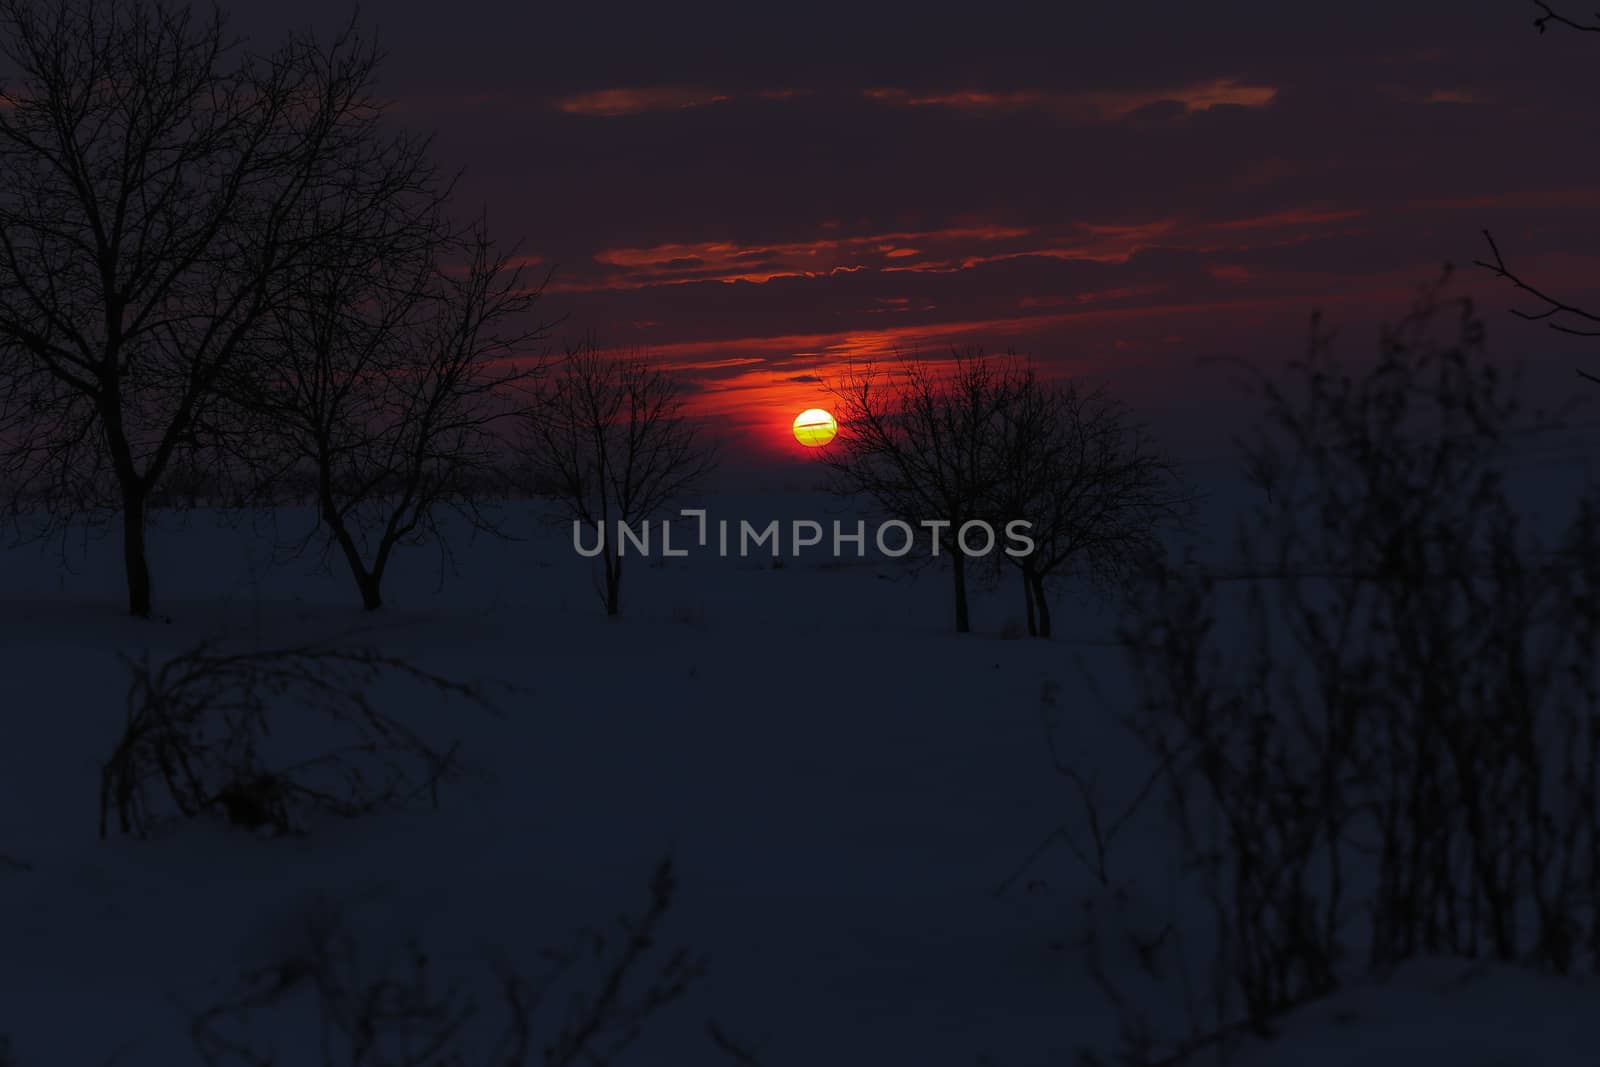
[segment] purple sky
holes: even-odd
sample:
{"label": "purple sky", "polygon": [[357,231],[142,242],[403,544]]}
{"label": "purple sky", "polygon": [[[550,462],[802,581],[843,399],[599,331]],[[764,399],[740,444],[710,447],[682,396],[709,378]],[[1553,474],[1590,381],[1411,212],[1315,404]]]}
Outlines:
{"label": "purple sky", "polygon": [[[404,120],[435,130],[442,160],[465,168],[464,203],[486,206],[495,232],[556,271],[548,309],[609,344],[645,347],[681,366],[700,392],[695,404],[761,449],[786,448],[788,418],[825,397],[816,383],[849,358],[905,347],[934,352],[953,342],[1019,349],[1064,372],[1103,376],[1159,419],[1190,409],[1209,388],[1195,357],[1226,352],[1268,360],[1295,356],[1310,309],[1323,305],[1359,340],[1379,316],[1402,310],[1408,289],[1451,260],[1484,301],[1496,350],[1566,389],[1580,357],[1573,345],[1506,315],[1514,295],[1469,267],[1489,226],[1516,267],[1578,297],[1600,287],[1600,34],[1534,31],[1535,5],[1518,0],[1409,0],[1405,3],[1182,3],[997,6],[770,5],[514,4],[506,0],[388,1],[364,9],[389,51],[383,84]],[[295,0],[272,12],[240,10],[237,27],[265,38],[291,23],[336,22],[318,3]]]}

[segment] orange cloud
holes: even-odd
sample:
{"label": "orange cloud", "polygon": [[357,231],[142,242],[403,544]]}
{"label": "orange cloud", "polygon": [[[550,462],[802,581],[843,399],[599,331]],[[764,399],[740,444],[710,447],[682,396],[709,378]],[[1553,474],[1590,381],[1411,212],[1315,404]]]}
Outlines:
{"label": "orange cloud", "polygon": [[[652,355],[699,380],[690,368],[721,363],[717,353],[763,354],[735,372],[702,379],[688,398],[690,413],[715,423],[721,433],[738,436],[762,451],[788,452],[793,443],[789,428],[796,413],[811,406],[828,407],[832,398],[828,387],[846,367],[887,360],[897,352],[921,352],[937,360],[953,345],[982,344],[996,351],[1066,325],[1098,323],[1104,329],[1125,321],[1143,328],[1154,322],[1198,314],[1208,316],[1263,304],[1259,301],[1240,300],[1227,303],[1187,303],[1112,309],[1085,309],[1062,313],[826,333],[674,344],[652,348]],[[1173,335],[1170,329],[1162,327],[1162,337]]]}
{"label": "orange cloud", "polygon": [[991,225],[974,225],[919,232],[896,232],[822,238],[808,241],[748,244],[726,241],[679,243],[606,249],[593,255],[594,262],[619,270],[599,280],[561,283],[552,288],[569,290],[620,289],[704,281],[760,283],[783,277],[818,277],[867,269],[869,264],[902,260],[921,253],[908,245],[937,243],[957,245],[1025,239],[1032,232],[1028,228]]}
{"label": "orange cloud", "polygon": [[[1032,315],[904,325],[887,328],[679,343],[652,348],[652,355],[686,372],[696,385],[688,398],[690,412],[757,450],[770,453],[795,452],[789,427],[796,413],[808,407],[830,407],[830,387],[850,366],[890,360],[896,352],[917,352],[937,361],[953,346],[981,345],[996,353],[1012,346],[1025,353],[1052,336],[1052,350],[1036,354],[1059,373],[1098,373],[1128,361],[1163,360],[1183,351],[1191,324],[1220,321],[1265,322],[1269,316],[1302,315],[1309,303],[1301,290],[1258,292],[1222,300],[1156,302],[1122,307],[1094,307],[1095,300],[1156,292],[1131,289],[1092,294],[1072,308]],[[1401,269],[1344,290],[1326,309],[1333,313],[1387,303],[1410,291],[1416,275]],[[734,353],[742,365],[710,377],[690,368],[726,365]],[[1064,337],[1074,338],[1065,352],[1059,348]]]}
{"label": "orange cloud", "polygon": [[[1205,253],[1290,245],[1315,238],[1322,227],[1364,216],[1364,209],[1297,208],[1262,215],[1220,220],[1183,221],[1167,219],[1124,225],[1081,224],[1076,240],[965,257],[945,269],[969,269],[983,264],[1026,257],[1122,264],[1144,250],[1163,248]],[[1231,234],[1260,230],[1260,235],[1245,244]]]}
{"label": "orange cloud", "polygon": [[898,249],[901,241],[964,240],[989,241],[1028,236],[1032,232],[1029,228],[996,226],[972,226],[917,232],[896,232],[821,240],[745,246],[730,242],[708,242],[665,244],[639,248],[619,248],[602,251],[593,257],[600,262],[621,266],[659,266],[688,260],[707,261],[760,257],[789,258],[799,256],[812,256],[849,247],[855,248]]}
{"label": "orange cloud", "polygon": [[692,87],[618,87],[580,93],[556,99],[553,103],[557,110],[572,115],[607,118],[652,113],[683,111],[727,102],[739,98],[750,98],[780,102],[810,95],[810,90],[780,88],[741,93]]}
{"label": "orange cloud", "polygon": [[694,283],[759,284],[785,278],[821,278],[858,272],[952,274],[988,264],[1026,258],[1123,264],[1144,250],[1162,248],[1204,253],[1284,246],[1324,236],[1328,227],[1363,217],[1363,209],[1341,209],[1313,205],[1244,217],[1216,220],[1155,219],[1131,223],[1070,223],[1054,233],[1023,227],[976,223],[923,231],[833,235],[806,241],[743,244],[729,240],[612,248],[593,254],[592,261],[609,270],[597,276],[558,277],[551,291],[612,291]]}
{"label": "orange cloud", "polygon": [[1222,106],[1260,108],[1271,104],[1279,92],[1274,86],[1244,84],[1233,78],[1219,78],[1208,81],[1164,89],[1067,91],[1024,89],[998,92],[975,90],[917,91],[900,88],[869,88],[863,94],[876,102],[903,107],[936,107],[969,112],[995,112],[1042,111],[1070,121],[1089,122],[1115,121],[1152,105],[1175,103],[1191,114]]}
{"label": "orange cloud", "polygon": [[559,99],[555,103],[556,109],[569,114],[597,117],[613,117],[656,112],[683,110],[726,101],[729,96],[707,90],[676,87],[652,88],[614,88],[581,93]]}

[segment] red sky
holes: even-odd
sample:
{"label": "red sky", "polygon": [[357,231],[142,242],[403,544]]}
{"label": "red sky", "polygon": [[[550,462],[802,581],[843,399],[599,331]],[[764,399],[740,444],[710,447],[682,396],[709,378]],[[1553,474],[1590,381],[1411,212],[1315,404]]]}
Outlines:
{"label": "red sky", "polygon": [[[1021,350],[1059,373],[1102,376],[1158,419],[1205,437],[1213,386],[1195,361],[1222,353],[1278,362],[1295,357],[1311,309],[1326,307],[1357,346],[1448,260],[1483,299],[1496,349],[1566,390],[1581,352],[1505,313],[1514,296],[1469,266],[1490,227],[1515,266],[1574,296],[1600,290],[1600,35],[1534,31],[1534,5],[1517,0],[1380,2],[1011,6],[777,5],[568,5],[561,11],[494,0],[394,0],[368,10],[390,52],[384,83],[402,120],[435,130],[444,160],[465,167],[464,202],[487,209],[493,229],[555,275],[546,300],[566,333],[649,350],[684,371],[697,409],[756,450],[786,449],[788,420],[826,397],[820,384],[847,360],[910,347],[934,354],[952,342]],[[300,0],[271,15],[251,12],[240,27],[265,33],[319,9]]]}

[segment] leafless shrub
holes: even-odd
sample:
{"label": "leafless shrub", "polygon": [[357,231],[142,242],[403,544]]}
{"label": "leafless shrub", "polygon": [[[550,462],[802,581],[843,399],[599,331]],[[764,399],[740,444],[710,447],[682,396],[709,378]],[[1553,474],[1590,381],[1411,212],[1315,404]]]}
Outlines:
{"label": "leafless shrub", "polygon": [[1600,966],[1600,696],[1592,653],[1600,636],[1600,508],[1583,500],[1563,542],[1548,551],[1522,526],[1505,493],[1510,446],[1525,421],[1503,377],[1483,357],[1481,326],[1467,301],[1446,299],[1442,285],[1428,288],[1410,315],[1385,333],[1377,364],[1356,376],[1333,360],[1326,335],[1314,330],[1311,356],[1298,370],[1301,394],[1266,384],[1267,421],[1248,451],[1266,481],[1261,510],[1241,526],[1241,571],[1224,575],[1154,575],[1122,636],[1141,696],[1129,722],[1158,761],[1195,890],[1210,902],[1214,1001],[1202,1031],[1214,1038],[1244,1025],[1264,1034],[1279,1015],[1360,975],[1380,974],[1417,955],[1481,956],[1566,973]]}
{"label": "leafless shrub", "polygon": [[[1193,974],[1181,925],[1169,919],[1156,919],[1138,912],[1131,893],[1119,889],[1107,896],[1084,901],[1081,932],[1073,947],[1081,954],[1095,987],[1105,999],[1116,1022],[1118,1046],[1115,1051],[1081,1048],[1078,1061],[1085,1067],[1167,1067],[1186,1062],[1203,1051],[1214,1050],[1224,1053],[1238,1034],[1239,1027],[1210,1028],[1201,1021],[1209,1017],[1197,975]],[[1188,1033],[1174,1040],[1169,1019],[1175,1013],[1187,1021]]]}
{"label": "leafless shrub", "polygon": [[[546,1067],[604,1066],[617,1063],[638,1042],[648,1024],[705,973],[706,962],[683,947],[664,952],[657,941],[677,892],[671,861],[662,860],[651,879],[649,905],[638,915],[620,917],[611,930],[584,930],[567,947],[545,953],[536,974],[526,974],[504,960],[489,964],[477,983],[467,976],[451,977],[415,942],[394,958],[352,932],[348,920],[336,910],[312,915],[300,945],[273,964],[244,975],[235,993],[192,1017],[191,1040],[207,1067],[264,1067],[282,1062],[276,1043],[261,1033],[288,1034],[297,1004],[311,1011],[324,1067],[516,1067],[538,1063]],[[488,977],[496,990],[500,1019],[492,1021],[474,987]]]}
{"label": "leafless shrub", "polygon": [[[1087,1045],[1078,1052],[1083,1067],[1145,1067],[1178,1062],[1186,1045],[1173,1044],[1165,1030],[1174,1010],[1193,1023],[1205,1017],[1182,926],[1175,917],[1149,907],[1144,890],[1117,861],[1120,841],[1155,807],[1168,780],[1169,766],[1158,760],[1146,774],[1133,780],[1074,756],[1058,737],[1068,709],[1062,707],[1060,683],[1048,678],[1041,683],[1038,703],[1051,766],[1066,787],[1065,816],[992,892],[998,897],[1016,891],[1028,895],[1056,893],[1056,887],[1032,872],[1051,851],[1065,850],[1093,883],[1078,901],[1078,920],[1074,931],[1051,942],[1052,951],[1070,951],[1082,962],[1116,1022],[1119,1046],[1114,1053]],[[1093,675],[1083,674],[1086,688],[1095,690]]]}
{"label": "leafless shrub", "polygon": [[100,836],[116,831],[144,837],[167,820],[219,813],[233,824],[281,833],[299,832],[310,814],[354,816],[424,800],[437,803],[437,787],[463,773],[455,744],[439,747],[375,704],[367,690],[382,679],[393,677],[417,683],[437,696],[489,707],[482,689],[427,672],[403,659],[367,649],[316,645],[227,653],[202,644],[160,665],[128,660],[127,716],[123,732],[101,772]]}
{"label": "leafless shrub", "polygon": [[1118,782],[1118,796],[1106,786],[1103,774],[1068,757],[1057,741],[1060,684],[1048,678],[1041,683],[1039,705],[1051,766],[1070,790],[1069,817],[1050,831],[1015,871],[995,888],[995,896],[1003,895],[1019,882],[1046,852],[1056,846],[1064,846],[1085,872],[1091,875],[1100,890],[1109,891],[1119,888],[1112,872],[1112,853],[1117,841],[1164,781],[1165,763],[1159,763],[1144,778],[1134,783]]}

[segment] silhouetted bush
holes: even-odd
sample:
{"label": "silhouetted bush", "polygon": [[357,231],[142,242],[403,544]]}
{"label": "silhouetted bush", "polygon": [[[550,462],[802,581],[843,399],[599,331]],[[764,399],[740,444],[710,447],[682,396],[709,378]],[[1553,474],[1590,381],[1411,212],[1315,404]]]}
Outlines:
{"label": "silhouetted bush", "polygon": [[351,931],[351,923],[335,908],[309,915],[302,938],[281,959],[244,975],[233,994],[195,1015],[190,1026],[194,1047],[208,1067],[247,1067],[284,1062],[273,1040],[296,1030],[292,1020],[307,1008],[315,1023],[299,1030],[320,1037],[320,1063],[330,1067],[520,1067],[537,1063],[547,1067],[616,1064],[638,1040],[648,1024],[705,973],[705,961],[684,948],[662,951],[657,939],[677,892],[671,861],[662,860],[651,879],[649,905],[637,915],[618,917],[613,930],[583,930],[568,947],[544,953],[538,973],[526,973],[505,960],[488,966],[500,1007],[498,1023],[488,1018],[469,978],[447,976],[417,943],[393,957]]}
{"label": "silhouetted bush", "polygon": [[1209,903],[1209,961],[1197,975],[1194,950],[1165,935],[1142,954],[1148,975],[1176,966],[1211,989],[1193,1033],[1150,1040],[1141,1005],[1119,994],[1128,1063],[1172,1062],[1239,1027],[1265,1033],[1278,1015],[1363,975],[1380,975],[1419,955],[1488,958],[1564,974],[1600,966],[1600,699],[1593,651],[1600,646],[1600,509],[1583,499],[1561,543],[1548,551],[1524,526],[1505,492],[1512,445],[1526,424],[1502,375],[1483,359],[1481,328],[1468,305],[1430,288],[1410,315],[1385,333],[1379,361],[1356,375],[1335,362],[1321,333],[1295,376],[1300,392],[1266,385],[1267,420],[1246,452],[1262,493],[1261,507],[1240,526],[1240,570],[1226,574],[1154,574],[1121,637],[1141,698],[1126,722],[1156,760],[1191,882],[1184,888]]}
{"label": "silhouetted bush", "polygon": [[454,698],[488,708],[482,689],[424,671],[403,659],[367,649],[311,645],[281,649],[223,652],[202,644],[156,667],[148,661],[126,661],[130,676],[125,728],[102,771],[99,830],[103,838],[114,827],[123,834],[145,836],[166,821],[217,813],[236,825],[279,833],[298,832],[313,813],[353,816],[427,800],[436,804],[439,785],[463,773],[455,745],[438,746],[374,703],[368,689],[389,676],[419,684],[437,698]]}

